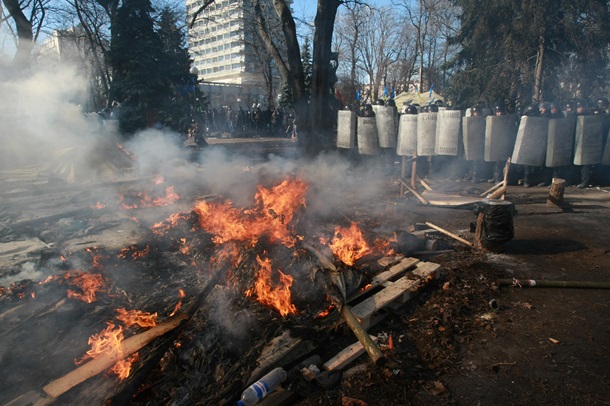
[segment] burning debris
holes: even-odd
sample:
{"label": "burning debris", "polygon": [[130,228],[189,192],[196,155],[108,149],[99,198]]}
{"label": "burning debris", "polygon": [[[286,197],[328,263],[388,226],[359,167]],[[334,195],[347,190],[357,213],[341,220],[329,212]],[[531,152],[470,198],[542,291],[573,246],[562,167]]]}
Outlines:
{"label": "burning debris", "polygon": [[[381,351],[365,332],[380,308],[365,301],[376,288],[393,286],[396,292],[385,291],[385,302],[393,303],[435,272],[437,265],[424,272],[415,261],[400,262],[415,246],[399,232],[386,236],[365,232],[357,222],[339,218],[337,224],[316,225],[307,211],[308,181],[293,175],[282,178],[270,177],[258,186],[250,206],[240,206],[216,194],[195,197],[190,209],[170,212],[188,204],[178,190],[159,177],[152,178],[150,191],[119,193],[114,203],[108,198],[85,204],[92,215],[72,230],[61,229],[61,218],[50,217],[21,227],[20,220],[8,225],[23,234],[35,235],[44,223],[47,237],[64,235],[65,243],[48,240],[35,266],[46,277],[39,283],[27,279],[4,286],[0,292],[0,332],[5,350],[23,342],[43,356],[23,362],[20,352],[4,350],[1,356],[5,365],[15,365],[12,375],[4,376],[2,402],[31,400],[102,403],[130,399],[135,405],[153,398],[189,405],[196,399],[217,405],[231,401],[257,373],[254,369],[265,346],[283,331],[299,346],[313,334],[327,335],[346,320],[370,355]],[[106,212],[115,207],[122,220],[119,229],[126,223],[138,226],[137,242],[76,249],[84,238],[93,242],[97,225],[90,224],[98,212]],[[169,213],[162,222],[151,220],[152,209]],[[58,332],[54,339],[37,331]],[[390,279],[403,276],[404,282],[394,283]],[[360,302],[350,302],[350,297],[360,298]],[[377,275],[386,268],[386,276]]]}

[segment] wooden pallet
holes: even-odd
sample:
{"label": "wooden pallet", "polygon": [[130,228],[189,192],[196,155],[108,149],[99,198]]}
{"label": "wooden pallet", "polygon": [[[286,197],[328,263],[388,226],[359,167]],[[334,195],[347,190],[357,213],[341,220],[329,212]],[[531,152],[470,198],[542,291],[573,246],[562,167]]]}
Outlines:
{"label": "wooden pallet", "polygon": [[435,263],[422,261],[418,259],[408,257],[375,276],[370,285],[348,298],[348,304],[362,325],[365,330],[371,327],[385,317],[385,308],[398,308],[405,304],[414,294],[421,285],[429,280],[436,278],[440,275],[439,269],[440,265]]}

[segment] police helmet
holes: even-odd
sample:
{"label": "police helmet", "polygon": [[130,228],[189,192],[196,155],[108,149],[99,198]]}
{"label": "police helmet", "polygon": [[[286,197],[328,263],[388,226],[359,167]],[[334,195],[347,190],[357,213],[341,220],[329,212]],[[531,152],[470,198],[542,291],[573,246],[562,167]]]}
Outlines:
{"label": "police helmet", "polygon": [[575,101],[571,100],[572,101],[568,101],[565,106],[566,111],[575,111],[576,107],[576,105]]}
{"label": "police helmet", "polygon": [[430,105],[429,104],[428,111],[431,112],[438,112],[439,110],[438,106],[434,104]]}
{"label": "police helmet", "polygon": [[523,110],[522,115],[524,116],[535,117],[539,115],[539,111],[537,107],[533,105],[527,105]]}
{"label": "police helmet", "polygon": [[408,105],[405,110],[405,114],[411,114],[413,115],[418,114],[418,111],[416,106],[412,105]]}
{"label": "police helmet", "polygon": [[551,107],[551,103],[547,102],[544,102],[540,103],[539,109],[542,110],[549,111]]}
{"label": "police helmet", "polygon": [[602,97],[597,100],[597,104],[598,108],[605,110],[606,109],[609,107],[610,107],[610,103],[608,99]]}
{"label": "police helmet", "polygon": [[586,108],[588,107],[588,104],[586,100],[582,99],[577,99],[576,102],[576,107],[579,108],[579,107]]}
{"label": "police helmet", "polygon": [[396,105],[394,100],[392,99],[388,99],[385,104],[387,106],[391,107],[395,107]]}
{"label": "police helmet", "polygon": [[365,104],[364,109],[366,111],[373,111],[372,105],[370,104]]}
{"label": "police helmet", "polygon": [[383,99],[378,99],[376,100],[375,100],[374,104],[377,105],[383,106],[385,103]]}
{"label": "police helmet", "polygon": [[494,113],[500,113],[505,114],[507,110],[506,111],[506,106],[503,101],[499,101],[494,104]]}
{"label": "police helmet", "polygon": [[551,102],[550,105],[549,109],[552,110],[554,109],[558,111],[561,111],[561,106],[560,104],[555,102]]}

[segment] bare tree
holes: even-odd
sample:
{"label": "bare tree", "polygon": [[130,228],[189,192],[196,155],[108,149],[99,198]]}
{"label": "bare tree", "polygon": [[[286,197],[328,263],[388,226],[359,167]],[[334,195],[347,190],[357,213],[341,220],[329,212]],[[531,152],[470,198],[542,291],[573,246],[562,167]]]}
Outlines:
{"label": "bare tree", "polygon": [[[50,0],[2,0],[3,6],[1,20],[12,21],[12,26],[17,38],[17,49],[13,61],[14,65],[19,68],[28,68],[31,63],[31,55],[34,44],[40,33],[44,25],[47,14],[49,8]],[[4,16],[4,9],[8,12],[8,16]]]}
{"label": "bare tree", "polygon": [[392,9],[387,8],[370,9],[365,13],[362,28],[362,33],[357,44],[359,56],[359,67],[365,72],[368,77],[372,98],[376,100],[379,96],[379,91],[387,86],[387,77],[390,66],[397,61],[399,53],[398,49],[400,45],[400,37],[397,33],[398,22]]}

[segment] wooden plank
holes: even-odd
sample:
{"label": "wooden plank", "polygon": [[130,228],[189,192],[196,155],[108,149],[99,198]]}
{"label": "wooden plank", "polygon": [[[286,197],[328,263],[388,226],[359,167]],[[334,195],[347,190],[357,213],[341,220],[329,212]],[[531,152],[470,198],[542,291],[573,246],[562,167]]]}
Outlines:
{"label": "wooden plank", "polygon": [[392,283],[381,291],[358,304],[352,308],[353,312],[361,321],[362,326],[366,329],[370,326],[369,322],[371,318],[376,312],[395,300],[405,293],[405,291],[419,284],[422,281],[419,279],[415,280],[409,279],[406,276]]}
{"label": "wooden plank", "polygon": [[387,270],[379,273],[374,277],[369,285],[362,289],[354,293],[348,298],[348,302],[352,302],[375,289],[376,287],[384,285],[389,280],[398,276],[406,271],[413,266],[417,264],[420,260],[416,258],[407,257],[409,258],[405,258],[397,264],[391,267]]}
{"label": "wooden plank", "polygon": [[372,280],[371,285],[376,286],[380,285],[385,283],[391,279],[401,274],[421,261],[417,258],[407,257],[397,264],[391,267],[386,271],[384,271],[376,275]]}
{"label": "wooden plank", "polygon": [[440,265],[432,262],[421,262],[417,264],[416,269],[412,271],[413,275],[420,277],[421,279],[434,278],[440,278],[440,272],[438,272]]}
{"label": "wooden plank", "polygon": [[[342,370],[346,366],[359,357],[364,354],[365,350],[362,344],[358,341],[343,349],[333,357],[327,361],[322,365],[322,368],[328,371],[338,370]],[[370,335],[371,338],[376,344],[378,340],[378,337]]]}

